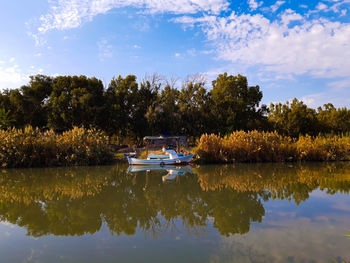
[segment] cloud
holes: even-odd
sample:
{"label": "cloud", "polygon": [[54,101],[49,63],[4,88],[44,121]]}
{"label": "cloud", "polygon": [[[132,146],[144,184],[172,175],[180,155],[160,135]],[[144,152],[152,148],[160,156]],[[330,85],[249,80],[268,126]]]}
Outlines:
{"label": "cloud", "polygon": [[255,0],[248,0],[248,2],[250,9],[254,11],[255,10],[263,4],[263,3],[262,1],[258,2]]}
{"label": "cloud", "polygon": [[310,106],[316,108],[330,102],[331,101],[335,107],[341,107],[345,105],[350,105],[350,80],[349,76],[344,78],[339,79],[329,82],[325,89],[321,92],[307,95],[301,98],[300,99]]}
{"label": "cloud", "polygon": [[321,2],[320,1],[316,7],[317,10],[324,10],[328,9],[328,6],[325,4]]}
{"label": "cloud", "polygon": [[23,72],[20,67],[16,64],[13,62],[15,62],[15,58],[11,58],[7,61],[9,62],[2,61],[2,63],[0,63],[0,90],[6,89],[17,88],[22,85],[26,83],[29,79],[29,75]]}
{"label": "cloud", "polygon": [[105,61],[103,60],[109,59],[113,57],[113,46],[105,39],[103,39],[97,42],[98,50],[98,56],[100,60],[101,61]]}
{"label": "cloud", "polygon": [[10,65],[12,66],[3,67],[5,66],[0,66],[0,88],[7,88],[12,84],[18,84],[22,82],[24,76],[23,76],[21,71],[18,66],[19,65]]}
{"label": "cloud", "polygon": [[190,26],[199,26],[203,31],[215,50],[218,59],[253,67],[254,66],[265,72],[273,72],[290,77],[290,74],[300,75],[307,74],[316,77],[328,78],[339,77],[346,77],[350,75],[350,24],[332,21],[325,18],[310,19],[290,9],[281,12],[275,20],[268,19],[261,14],[237,14],[233,11],[229,17],[205,16],[197,18],[188,16],[177,18],[175,22],[184,23]]}
{"label": "cloud", "polygon": [[16,59],[13,57],[9,58],[6,63],[6,60],[1,60],[0,63],[0,90],[16,88],[18,88],[22,85],[28,83],[30,74],[31,75],[40,74],[44,72],[44,70],[40,68],[37,68],[33,66],[29,67],[28,70],[23,70],[20,66],[15,63]]}
{"label": "cloud", "polygon": [[114,8],[133,7],[142,9],[147,13],[153,14],[162,13],[185,14],[195,14],[201,12],[205,12],[213,14],[217,14],[228,7],[229,3],[225,0],[161,0],[145,0],[141,1],[137,0],[83,0],[58,0],[57,4],[49,3],[51,4],[49,13],[41,16],[40,19],[40,25],[37,29],[39,33],[43,34],[54,29],[59,30],[74,28],[78,27],[84,23],[92,20],[97,15],[106,13]]}
{"label": "cloud", "polygon": [[345,16],[347,14],[347,10],[346,9],[342,9],[344,10],[341,10],[341,16]]}
{"label": "cloud", "polygon": [[280,7],[281,5],[285,4],[285,1],[276,1],[276,3],[270,7],[272,12],[276,12]]}

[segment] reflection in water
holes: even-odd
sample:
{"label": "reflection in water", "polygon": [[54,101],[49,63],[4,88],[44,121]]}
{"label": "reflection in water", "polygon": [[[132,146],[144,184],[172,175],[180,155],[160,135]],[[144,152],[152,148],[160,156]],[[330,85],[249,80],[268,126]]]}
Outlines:
{"label": "reflection in water", "polygon": [[[169,167],[159,170],[150,169],[135,171],[121,164],[112,167],[60,168],[17,170],[2,170],[0,178],[0,220],[18,225],[27,229],[28,235],[38,237],[51,234],[56,235],[79,235],[97,233],[105,223],[112,233],[134,235],[138,229],[156,236],[173,227],[175,221],[180,219],[185,228],[190,232],[195,228],[204,231],[208,224],[212,224],[224,237],[235,233],[243,234],[248,232],[252,222],[262,222],[265,213],[264,202],[275,199],[294,201],[297,205],[308,199],[311,192],[318,189],[328,194],[349,193],[350,187],[350,165],[345,163],[330,164],[288,165],[282,164],[219,166],[201,166],[192,169],[196,174],[191,173],[191,168],[179,168]],[[172,183],[163,183],[163,181],[171,178]]]}
{"label": "reflection in water", "polygon": [[194,173],[190,165],[186,165],[188,166],[129,166],[128,171],[129,172],[142,172],[147,171],[145,172],[158,171],[167,172],[167,174],[161,177],[163,182],[171,181],[175,180],[178,176],[185,175],[186,173],[190,173],[192,174]]}

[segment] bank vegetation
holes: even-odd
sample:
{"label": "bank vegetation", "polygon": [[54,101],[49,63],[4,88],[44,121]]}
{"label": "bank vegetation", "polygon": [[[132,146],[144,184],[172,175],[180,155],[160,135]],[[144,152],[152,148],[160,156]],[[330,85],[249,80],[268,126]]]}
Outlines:
{"label": "bank vegetation", "polygon": [[93,129],[87,129],[75,127],[71,130],[59,134],[51,130],[43,132],[38,129],[29,126],[23,129],[18,129],[14,128],[5,130],[0,130],[0,163],[2,167],[35,167],[58,166],[93,165],[105,164],[111,162],[113,158],[112,151],[109,146],[109,137],[99,130]]}
{"label": "bank vegetation", "polygon": [[199,156],[201,162],[210,163],[256,162],[275,162],[298,161],[346,161],[350,160],[350,136],[323,136],[319,135],[314,137],[307,135],[296,138],[292,138],[288,136],[278,134],[277,132],[241,131],[237,131],[225,136],[221,136],[213,134],[206,134],[201,137],[197,146],[194,150]]}

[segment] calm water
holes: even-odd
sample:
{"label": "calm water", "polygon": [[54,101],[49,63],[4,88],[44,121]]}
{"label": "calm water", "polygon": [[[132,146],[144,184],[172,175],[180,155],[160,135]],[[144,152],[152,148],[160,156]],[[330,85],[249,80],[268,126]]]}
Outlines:
{"label": "calm water", "polygon": [[211,262],[350,262],[350,231],[350,163],[339,163],[325,164],[314,163],[310,164],[266,164],[262,165],[248,164],[225,166],[204,166],[177,168],[171,167],[161,170],[128,169],[126,165],[99,167],[0,170],[0,262]]}

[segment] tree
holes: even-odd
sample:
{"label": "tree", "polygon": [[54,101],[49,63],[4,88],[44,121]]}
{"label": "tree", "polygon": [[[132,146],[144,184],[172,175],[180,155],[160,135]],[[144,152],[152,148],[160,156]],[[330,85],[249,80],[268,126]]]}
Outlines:
{"label": "tree", "polygon": [[211,121],[213,118],[210,111],[211,97],[207,91],[204,86],[205,84],[204,80],[192,80],[184,84],[179,94],[179,113],[181,117],[180,127],[181,129],[181,134],[188,135],[196,137],[202,134],[210,131],[213,126]]}
{"label": "tree", "polygon": [[49,126],[52,128],[62,130],[68,129],[74,126],[97,127],[101,127],[103,107],[104,105],[103,86],[102,81],[95,78],[88,78],[85,76],[60,76],[53,79],[52,91],[48,102],[49,112]]}
{"label": "tree", "polygon": [[30,76],[30,81],[28,85],[25,85],[20,88],[21,98],[21,105],[24,115],[24,123],[36,127],[43,127],[47,125],[48,119],[48,113],[47,102],[49,97],[52,90],[52,83],[53,79],[51,77],[42,75],[38,75],[34,76]]}
{"label": "tree", "polygon": [[268,117],[269,122],[272,124],[273,128],[281,133],[294,137],[307,134],[312,135],[316,135],[318,132],[318,125],[315,110],[307,107],[307,105],[295,98],[290,104],[287,100],[286,104],[279,103],[275,104],[271,103],[270,106],[270,111]]}
{"label": "tree", "polygon": [[181,117],[179,113],[179,106],[178,104],[179,92],[176,88],[172,88],[168,84],[161,92],[156,101],[149,108],[146,114],[147,121],[152,129],[152,134],[162,134],[171,135],[178,134],[180,131],[179,125],[181,120]]}
{"label": "tree", "polygon": [[0,108],[0,129],[5,129],[12,126],[14,122],[14,119],[11,117],[10,112],[11,111],[7,111],[3,108]]}
{"label": "tree", "polygon": [[113,78],[110,83],[106,92],[106,98],[107,106],[109,114],[108,126],[110,131],[113,129],[114,133],[118,133],[123,136],[126,136],[130,130],[132,121],[135,115],[135,104],[137,103],[138,95],[138,84],[134,75],[129,75],[124,78],[122,78],[119,74],[118,78]]}
{"label": "tree", "polygon": [[324,109],[321,107],[318,108],[317,113],[317,119],[319,123],[320,127],[320,131],[324,133],[332,133],[336,134],[349,133],[350,131],[350,110],[349,110],[345,107],[337,109],[330,103],[326,104],[323,105]]}
{"label": "tree", "polygon": [[262,98],[262,93],[260,90],[259,86],[248,86],[248,82],[246,77],[240,75],[236,76],[228,75],[225,73],[219,75],[212,83],[213,88],[211,92],[213,101],[213,114],[214,114],[217,126],[217,131],[223,133],[229,133],[233,131],[242,129],[245,130],[254,128],[252,124],[257,117],[263,113],[257,109]]}

